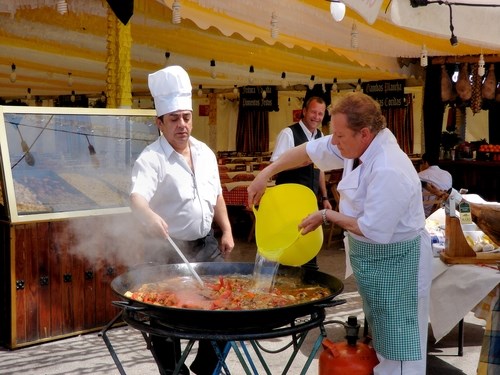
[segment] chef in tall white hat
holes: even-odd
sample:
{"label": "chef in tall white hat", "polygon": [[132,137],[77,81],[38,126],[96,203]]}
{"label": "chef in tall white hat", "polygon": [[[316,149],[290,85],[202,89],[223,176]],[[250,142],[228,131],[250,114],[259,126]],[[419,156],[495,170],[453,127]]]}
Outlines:
{"label": "chef in tall white hat", "polygon": [[[187,72],[181,66],[170,66],[149,75],[148,82],[154,101],[157,115],[156,124],[161,133],[158,139],[146,147],[139,156],[133,167],[130,200],[131,209],[144,226],[148,233],[147,240],[151,240],[152,244],[146,243],[144,247],[147,251],[145,260],[157,263],[183,263],[181,257],[165,239],[170,236],[190,262],[204,262],[223,261],[226,254],[230,253],[234,246],[234,241],[220,182],[217,160],[213,151],[204,143],[191,136],[193,115],[192,100],[192,86]],[[152,349],[158,361],[161,373],[169,373],[180,359],[180,344],[178,340],[170,341],[153,336]],[[215,352],[210,342],[201,340],[197,356],[190,368],[194,374],[212,374],[218,362]],[[214,237],[212,226],[214,219],[222,233],[219,244],[218,239]],[[188,374],[189,370],[184,366],[180,374]]]}

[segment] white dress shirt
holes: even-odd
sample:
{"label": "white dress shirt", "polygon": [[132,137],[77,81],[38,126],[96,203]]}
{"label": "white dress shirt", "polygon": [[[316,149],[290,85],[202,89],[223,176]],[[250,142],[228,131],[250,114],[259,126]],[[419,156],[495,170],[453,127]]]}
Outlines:
{"label": "white dress shirt", "polygon": [[[285,127],[287,128],[282,129],[278,135],[275,143],[275,147],[270,160],[272,162],[276,161],[284,152],[291,148],[295,147],[295,143],[294,139],[293,132],[289,127]],[[309,141],[313,139],[316,135],[317,129],[312,133],[305,125],[301,119],[299,123],[304,133]]]}
{"label": "white dress shirt", "polygon": [[212,150],[205,144],[191,137],[189,142],[191,151],[194,173],[189,167],[183,156],[175,151],[163,136],[144,149],[135,162],[132,173],[132,184],[131,193],[138,193],[148,201],[152,210],[161,216],[167,223],[169,227],[169,234],[174,238],[187,241],[195,240],[206,236],[211,229],[217,197],[222,193],[216,157]]}

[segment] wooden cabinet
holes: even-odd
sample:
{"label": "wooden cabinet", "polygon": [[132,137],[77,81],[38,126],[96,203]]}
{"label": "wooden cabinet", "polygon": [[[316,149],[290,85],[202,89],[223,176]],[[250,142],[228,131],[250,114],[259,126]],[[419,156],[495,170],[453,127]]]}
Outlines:
{"label": "wooden cabinet", "polygon": [[[138,225],[130,214],[113,217],[78,218],[61,221],[12,225],[4,224],[3,233],[9,233],[10,251],[4,258],[1,271],[8,287],[4,291],[7,297],[2,300],[11,308],[2,311],[5,316],[1,317],[3,324],[0,334],[2,344],[10,348],[15,348],[100,329],[105,326],[120,310],[112,305],[112,301],[118,299],[110,287],[111,281],[133,264],[142,263],[142,253],[140,233],[135,237],[135,241],[113,234],[110,223],[118,220],[131,231]],[[87,243],[75,233],[74,228],[90,227],[102,227],[103,233],[93,233],[93,239]],[[93,246],[86,255],[84,246]],[[110,229],[108,234],[104,233],[106,228]]]}
{"label": "wooden cabinet", "polygon": [[439,166],[443,169],[451,173],[453,180],[453,187],[457,189],[463,188],[468,189],[468,193],[480,195],[484,200],[495,202],[500,202],[500,162],[496,161],[458,160],[444,160],[439,162]]}

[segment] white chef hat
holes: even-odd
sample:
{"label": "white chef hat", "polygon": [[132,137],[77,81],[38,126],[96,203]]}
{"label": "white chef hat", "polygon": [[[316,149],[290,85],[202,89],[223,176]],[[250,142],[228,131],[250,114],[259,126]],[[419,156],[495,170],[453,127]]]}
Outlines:
{"label": "white chef hat", "polygon": [[158,117],[168,113],[174,112],[180,110],[188,110],[192,111],[192,87],[188,73],[181,66],[169,66],[148,76],[148,86],[153,97],[156,110]]}

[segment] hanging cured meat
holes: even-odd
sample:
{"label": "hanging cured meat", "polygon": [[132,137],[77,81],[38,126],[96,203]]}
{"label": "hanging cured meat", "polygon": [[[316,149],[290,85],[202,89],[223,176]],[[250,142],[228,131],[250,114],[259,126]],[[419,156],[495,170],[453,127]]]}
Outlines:
{"label": "hanging cured meat", "polygon": [[456,90],[461,100],[465,102],[471,99],[472,93],[472,89],[471,84],[469,78],[468,67],[468,63],[463,63],[460,68],[458,79],[456,83]]}
{"label": "hanging cured meat", "polygon": [[480,112],[482,107],[482,96],[481,92],[482,84],[482,77],[478,73],[478,64],[472,64],[472,94],[470,106],[473,114]]}
{"label": "hanging cured meat", "polygon": [[441,65],[441,98],[443,102],[448,102],[452,101],[453,97],[453,87],[451,79],[448,73],[445,64]]}
{"label": "hanging cured meat", "polygon": [[482,98],[488,100],[492,100],[495,98],[496,84],[497,83],[494,68],[494,64],[490,64],[487,76],[482,86]]}
{"label": "hanging cured meat", "polygon": [[453,132],[456,130],[457,116],[457,110],[455,105],[449,107],[448,113],[446,129],[449,132]]}

